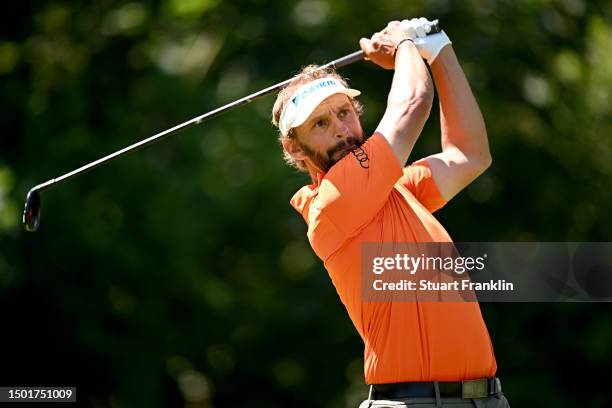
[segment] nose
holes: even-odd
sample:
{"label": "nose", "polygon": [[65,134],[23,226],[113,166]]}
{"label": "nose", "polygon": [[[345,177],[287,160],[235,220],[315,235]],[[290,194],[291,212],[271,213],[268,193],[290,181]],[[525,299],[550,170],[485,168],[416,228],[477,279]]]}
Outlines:
{"label": "nose", "polygon": [[336,138],[339,139],[344,139],[348,136],[349,132],[348,128],[345,123],[338,119],[336,119],[335,122],[335,126],[334,133]]}

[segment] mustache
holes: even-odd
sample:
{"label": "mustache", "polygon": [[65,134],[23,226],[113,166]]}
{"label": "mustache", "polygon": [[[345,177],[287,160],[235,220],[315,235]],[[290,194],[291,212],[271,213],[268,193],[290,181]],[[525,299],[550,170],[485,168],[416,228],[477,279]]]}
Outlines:
{"label": "mustache", "polygon": [[354,136],[350,136],[345,139],[339,142],[334,146],[327,150],[328,157],[332,157],[334,153],[335,153],[344,149],[347,147],[352,146],[355,148],[360,147],[364,142],[358,138]]}

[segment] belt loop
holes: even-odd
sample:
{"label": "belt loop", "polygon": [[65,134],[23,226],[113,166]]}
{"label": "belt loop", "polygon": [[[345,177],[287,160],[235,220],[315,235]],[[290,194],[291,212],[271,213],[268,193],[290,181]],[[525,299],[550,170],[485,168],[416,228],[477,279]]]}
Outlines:
{"label": "belt loop", "polygon": [[433,384],[434,384],[434,388],[436,401],[436,408],[440,408],[442,407],[442,403],[440,395],[439,383],[438,381],[434,381]]}
{"label": "belt loop", "polygon": [[367,400],[362,401],[360,405],[359,404],[359,408],[369,408],[372,406],[373,402],[372,397],[373,391],[373,387],[371,384],[369,389],[368,396]]}
{"label": "belt loop", "polygon": [[501,399],[502,391],[501,383],[499,378],[498,377],[494,377],[495,389],[495,394],[498,399]]}
{"label": "belt loop", "polygon": [[373,385],[370,385],[370,387],[368,395],[368,400],[371,401],[372,401],[373,397]]}

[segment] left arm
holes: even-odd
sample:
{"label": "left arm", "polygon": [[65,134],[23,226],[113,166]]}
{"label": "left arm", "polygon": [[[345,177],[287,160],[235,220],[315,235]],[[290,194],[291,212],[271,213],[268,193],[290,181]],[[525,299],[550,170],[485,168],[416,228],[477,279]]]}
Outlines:
{"label": "left arm", "polygon": [[489,148],[484,120],[466,78],[451,45],[444,47],[431,65],[431,69],[440,102],[441,138],[442,152],[426,158],[441,195],[445,200],[449,200],[470,183],[490,166],[492,160]]}

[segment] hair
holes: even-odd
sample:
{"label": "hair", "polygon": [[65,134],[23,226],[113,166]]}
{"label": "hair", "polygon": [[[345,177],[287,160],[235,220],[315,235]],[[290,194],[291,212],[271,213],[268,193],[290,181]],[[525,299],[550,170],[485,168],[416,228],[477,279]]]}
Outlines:
{"label": "hair", "polygon": [[[321,68],[321,66],[312,64],[305,67],[296,75],[292,78],[291,82],[280,91],[274,104],[272,112],[272,124],[278,128],[281,114],[287,102],[294,92],[301,86],[307,83],[320,78],[329,77],[336,79],[341,82],[344,86],[348,88],[348,81],[337,73],[333,68]],[[303,172],[307,171],[306,166],[303,161],[294,159],[288,152],[283,149],[283,153],[285,162]],[[283,135],[279,132],[278,140],[282,147],[283,139],[292,139],[299,143],[295,137],[295,133],[294,129],[290,129],[287,136]],[[352,105],[359,117],[363,111],[363,107],[358,100],[351,98]]]}

